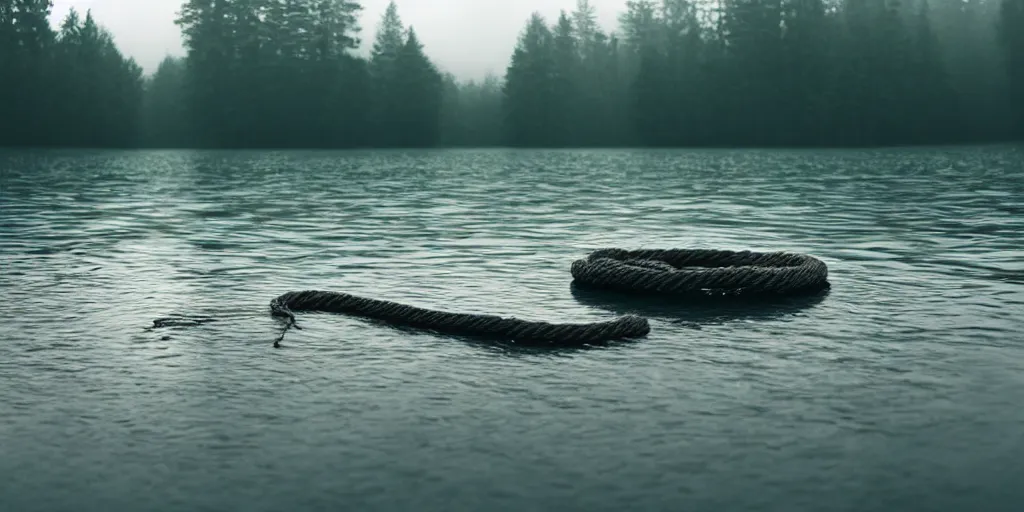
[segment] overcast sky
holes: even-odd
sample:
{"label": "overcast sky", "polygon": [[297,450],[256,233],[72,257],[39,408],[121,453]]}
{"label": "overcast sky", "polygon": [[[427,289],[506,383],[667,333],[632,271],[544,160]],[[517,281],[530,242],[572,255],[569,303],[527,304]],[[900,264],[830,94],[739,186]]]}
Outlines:
{"label": "overcast sky", "polygon": [[[413,25],[431,58],[442,68],[464,78],[478,78],[489,72],[502,75],[518,35],[532,12],[539,11],[553,23],[560,9],[573,10],[577,0],[396,0],[400,14],[406,26]],[[83,12],[90,8],[95,18],[113,34],[120,49],[133,58],[150,73],[166,54],[183,55],[180,33],[173,21],[184,0],[54,0],[54,24],[58,23],[72,6]],[[378,22],[389,0],[363,0],[361,23],[364,48],[371,43]],[[596,8],[601,24],[607,29],[615,28],[617,15],[624,8],[625,0],[590,0]]]}

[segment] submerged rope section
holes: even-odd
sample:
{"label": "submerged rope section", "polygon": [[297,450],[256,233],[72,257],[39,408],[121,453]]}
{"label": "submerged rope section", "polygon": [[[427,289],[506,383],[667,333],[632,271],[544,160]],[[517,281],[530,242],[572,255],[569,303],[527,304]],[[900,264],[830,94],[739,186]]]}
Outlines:
{"label": "submerged rope section", "polygon": [[[578,283],[595,287],[651,294],[663,293],[729,296],[774,294],[785,295],[819,291],[828,287],[827,266],[821,260],[804,254],[777,252],[764,253],[747,251],[667,249],[629,250],[621,249],[601,249],[571,264],[571,274]],[[647,319],[634,315],[627,315],[614,320],[593,323],[561,324],[489,315],[445,312],[331,291],[308,290],[285,293],[270,302],[271,315],[284,320],[285,326],[273,345],[277,348],[290,327],[298,328],[294,311],[314,311],[349,314],[383,321],[392,324],[425,329],[447,334],[505,339],[520,344],[537,344],[555,346],[575,346],[601,343],[613,340],[646,336],[651,331]]]}

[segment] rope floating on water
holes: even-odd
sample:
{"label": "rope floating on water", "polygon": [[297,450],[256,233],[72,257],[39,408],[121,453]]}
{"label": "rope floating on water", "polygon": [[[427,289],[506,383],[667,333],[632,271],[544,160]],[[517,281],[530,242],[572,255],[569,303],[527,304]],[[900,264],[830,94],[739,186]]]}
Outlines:
{"label": "rope floating on water", "polygon": [[168,327],[174,327],[197,326],[216,321],[214,318],[206,317],[201,317],[185,315],[177,315],[173,316],[160,318],[153,320],[153,326],[148,329],[154,329]]}
{"label": "rope floating on water", "polygon": [[[645,250],[601,249],[571,264],[571,273],[577,284],[654,295],[659,293],[729,296],[790,295],[816,292],[829,288],[827,266],[819,259],[799,253],[674,249],[651,249]],[[294,311],[315,311],[351,314],[399,325],[426,329],[448,334],[506,339],[519,344],[539,344],[553,346],[577,346],[645,336],[650,330],[648,319],[634,315],[627,315],[611,321],[580,324],[559,324],[488,315],[445,312],[331,291],[308,290],[286,293],[270,301],[271,314],[285,321],[284,329],[273,345],[277,348],[290,327],[298,328]]]}
{"label": "rope floating on water", "polygon": [[360,297],[344,293],[314,290],[286,293],[274,299],[270,304],[272,315],[286,319],[286,326],[274,345],[278,347],[289,327],[297,327],[293,311],[316,311],[353,314],[359,316],[381,320],[394,324],[427,329],[448,334],[506,339],[521,344],[542,344],[556,346],[574,346],[603,343],[611,340],[646,336],[650,329],[647,319],[632,314],[610,321],[581,324],[558,324],[539,321],[531,321],[490,315],[455,313],[426,309],[383,300]]}
{"label": "rope floating on water", "polygon": [[650,249],[644,250],[602,249],[592,253],[585,259],[575,261],[571,267],[571,273],[577,283],[602,288],[649,294],[673,294],[735,296],[774,295],[790,295],[817,292],[829,287],[827,265],[820,260],[805,254],[782,252],[766,252],[690,249]]}

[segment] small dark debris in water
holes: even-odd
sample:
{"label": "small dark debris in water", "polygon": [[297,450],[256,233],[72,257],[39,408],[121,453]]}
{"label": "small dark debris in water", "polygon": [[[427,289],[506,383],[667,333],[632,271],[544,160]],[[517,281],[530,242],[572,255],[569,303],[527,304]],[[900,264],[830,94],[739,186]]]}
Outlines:
{"label": "small dark debris in water", "polygon": [[98,270],[102,268],[102,266],[98,266],[89,270],[90,271],[94,271]]}
{"label": "small dark debris in water", "polygon": [[702,330],[703,328],[701,324],[691,321],[679,319],[676,320],[670,320],[670,323],[684,327],[696,330]]}
{"label": "small dark debris in water", "polygon": [[152,328],[173,327],[177,327],[196,326],[215,321],[215,319],[207,317],[169,317],[154,319]]}
{"label": "small dark debris in water", "polygon": [[168,341],[172,339],[170,335],[165,335],[161,337],[161,341]]}

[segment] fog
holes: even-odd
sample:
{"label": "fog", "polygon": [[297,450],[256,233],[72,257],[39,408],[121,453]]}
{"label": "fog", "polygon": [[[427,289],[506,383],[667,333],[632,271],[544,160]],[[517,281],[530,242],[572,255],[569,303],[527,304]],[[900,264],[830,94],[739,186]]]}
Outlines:
{"label": "fog", "polygon": [[[465,79],[481,78],[489,72],[499,75],[503,74],[517,37],[532,12],[540,12],[550,19],[555,19],[560,9],[573,10],[577,0],[396,0],[404,22],[414,27],[432,60],[443,69]],[[165,55],[184,55],[179,28],[173,24],[183,0],[54,0],[53,25],[58,24],[72,6],[82,12],[89,8],[100,23],[112,33],[123,52],[137,61],[148,73],[152,73]],[[368,53],[379,20],[389,0],[362,0],[363,10],[361,18],[362,53]],[[625,0],[590,0],[598,10],[599,22],[607,31],[615,28],[617,14],[624,8]]]}

